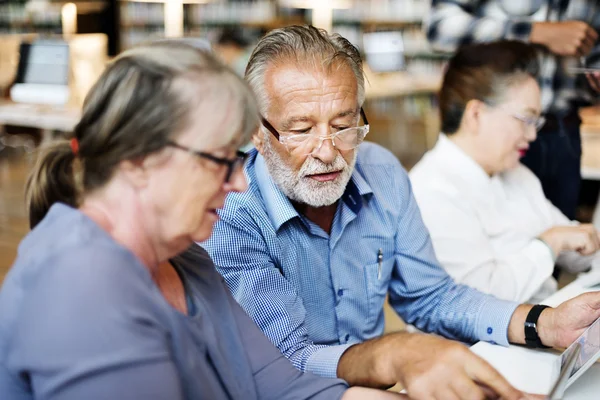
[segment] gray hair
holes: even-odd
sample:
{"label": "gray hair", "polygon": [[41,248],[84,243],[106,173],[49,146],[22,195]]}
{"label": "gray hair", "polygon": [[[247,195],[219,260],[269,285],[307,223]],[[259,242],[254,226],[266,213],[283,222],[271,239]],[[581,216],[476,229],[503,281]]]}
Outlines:
{"label": "gray hair", "polygon": [[246,79],[256,94],[259,103],[259,107],[263,115],[268,107],[268,100],[265,89],[264,80],[267,68],[272,65],[291,61],[300,64],[313,62],[313,66],[330,68],[334,65],[336,60],[340,60],[350,67],[357,79],[359,105],[362,106],[365,98],[364,75],[361,56],[357,48],[339,34],[329,34],[324,30],[309,26],[290,26],[273,30],[259,41],[252,54],[247,65],[245,75]]}
{"label": "gray hair", "polygon": [[[227,119],[219,131],[218,140],[222,145],[246,143],[258,127],[258,112],[254,96],[248,85],[230,69],[220,62],[210,53],[182,43],[160,42],[144,45],[124,52],[108,66],[86,97],[81,118],[73,133],[80,146],[77,156],[73,153],[67,140],[60,140],[42,149],[26,185],[26,196],[31,227],[35,226],[45,215],[53,203],[60,202],[76,207],[83,195],[106,184],[122,161],[139,159],[162,149],[200,117],[213,126]],[[203,129],[197,133],[201,135],[213,130]],[[81,175],[81,184],[74,178]]]}

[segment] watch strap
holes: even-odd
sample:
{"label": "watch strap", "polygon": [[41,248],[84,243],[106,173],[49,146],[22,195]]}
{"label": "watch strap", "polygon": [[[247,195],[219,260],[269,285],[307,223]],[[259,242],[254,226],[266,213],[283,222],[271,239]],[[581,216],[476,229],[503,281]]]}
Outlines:
{"label": "watch strap", "polygon": [[538,320],[542,311],[550,307],[546,305],[541,305],[537,304],[539,305],[534,305],[527,315],[524,327],[525,338],[526,346],[534,348],[549,348],[543,345],[539,336],[537,326]]}

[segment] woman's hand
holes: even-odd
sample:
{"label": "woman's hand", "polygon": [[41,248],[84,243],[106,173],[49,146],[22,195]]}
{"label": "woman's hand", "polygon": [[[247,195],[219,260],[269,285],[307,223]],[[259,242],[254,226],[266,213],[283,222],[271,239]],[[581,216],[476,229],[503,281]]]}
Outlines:
{"label": "woman's hand", "polygon": [[593,254],[600,249],[600,235],[593,225],[589,224],[583,224],[575,226],[556,226],[543,233],[538,237],[552,248],[556,256],[563,251],[576,251],[583,255],[589,255]]}

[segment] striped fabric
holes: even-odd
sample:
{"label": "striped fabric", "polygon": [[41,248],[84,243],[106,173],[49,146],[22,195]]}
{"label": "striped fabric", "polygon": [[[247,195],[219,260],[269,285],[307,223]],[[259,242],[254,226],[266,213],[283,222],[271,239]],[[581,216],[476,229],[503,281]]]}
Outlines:
{"label": "striped fabric", "polygon": [[[406,172],[390,152],[371,142],[360,145],[355,171],[339,204],[330,235],[297,212],[289,201],[271,180],[262,157],[253,149],[246,170],[250,190],[244,193],[230,194],[211,238],[202,244],[209,252],[236,299],[277,347],[301,371],[310,371],[326,377],[335,377],[339,358],[348,346],[381,335],[384,328],[383,304],[388,293],[393,307],[405,321],[423,330],[466,341],[485,340],[507,345],[507,326],[517,304],[496,299],[455,283],[440,266],[435,257],[429,235],[422,221]],[[378,261],[380,248],[383,257],[380,268]]]}
{"label": "striped fabric", "polygon": [[[511,39],[528,42],[533,22],[579,20],[588,23],[598,31],[600,27],[600,7],[597,0],[432,0],[431,12],[426,22],[428,39],[435,50],[453,52],[461,45],[478,42],[488,42],[503,39]],[[580,66],[578,58],[556,57],[545,51],[539,51],[542,65],[539,83],[542,89],[542,105],[544,111],[560,114],[578,106],[590,104],[598,99],[591,89],[584,75],[569,75],[566,70],[570,66]],[[587,58],[587,66],[600,67],[600,48],[597,46]]]}

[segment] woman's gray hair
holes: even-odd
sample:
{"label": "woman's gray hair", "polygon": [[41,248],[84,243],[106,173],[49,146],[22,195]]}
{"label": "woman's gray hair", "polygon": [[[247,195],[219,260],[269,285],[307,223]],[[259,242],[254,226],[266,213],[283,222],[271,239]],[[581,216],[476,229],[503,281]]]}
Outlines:
{"label": "woman's gray hair", "polygon": [[329,34],[324,30],[309,26],[289,26],[283,28],[272,30],[259,41],[250,58],[245,73],[246,79],[256,94],[261,112],[266,118],[265,112],[268,107],[268,98],[266,94],[264,81],[267,68],[272,65],[279,63],[292,62],[299,64],[311,63],[315,66],[330,68],[339,60],[351,68],[357,80],[359,105],[362,106],[365,98],[365,82],[361,56],[357,48],[339,34]]}
{"label": "woman's gray hair", "polygon": [[[26,185],[26,200],[29,209],[30,227],[35,226],[45,215],[53,203],[60,202],[77,207],[83,195],[107,184],[122,161],[139,159],[162,149],[195,121],[201,120],[204,125],[214,129],[199,129],[198,135],[215,132],[214,127],[219,124],[218,134],[210,142],[214,145],[241,145],[247,142],[258,127],[258,112],[254,96],[247,83],[208,52],[185,44],[166,41],[139,46],[121,54],[108,66],[86,97],[81,118],[73,133],[79,148],[76,156],[67,140],[60,140],[42,149]],[[81,175],[81,183],[74,178]]]}

